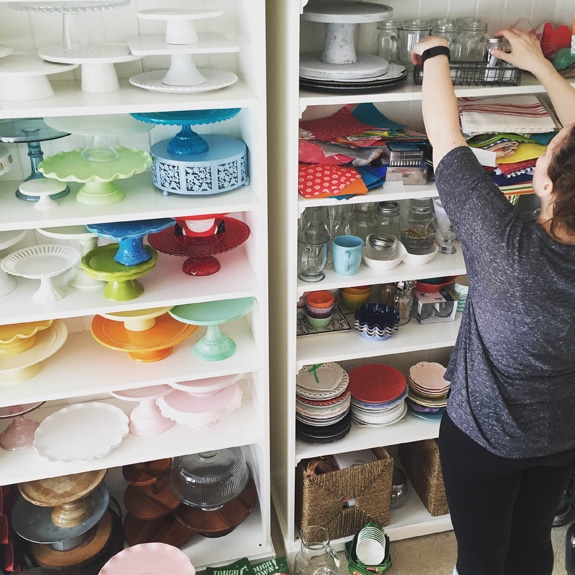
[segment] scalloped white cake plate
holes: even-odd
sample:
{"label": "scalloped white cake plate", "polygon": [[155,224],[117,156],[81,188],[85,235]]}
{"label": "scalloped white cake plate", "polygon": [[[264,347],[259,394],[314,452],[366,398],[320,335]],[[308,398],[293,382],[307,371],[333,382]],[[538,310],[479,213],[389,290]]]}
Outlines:
{"label": "scalloped white cake plate", "polygon": [[129,432],[129,418],[121,409],[110,404],[99,402],[88,402],[70,405],[50,415],[41,422],[35,433],[33,446],[39,455],[51,461],[58,461],[72,463],[91,460],[102,457],[121,444],[122,440]]}

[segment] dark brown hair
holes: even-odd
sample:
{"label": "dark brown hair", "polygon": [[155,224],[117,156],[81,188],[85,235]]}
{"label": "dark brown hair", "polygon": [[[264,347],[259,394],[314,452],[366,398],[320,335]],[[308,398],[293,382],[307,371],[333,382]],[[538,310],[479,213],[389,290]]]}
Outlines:
{"label": "dark brown hair", "polygon": [[550,223],[550,232],[555,238],[557,229],[562,229],[568,232],[575,233],[575,126],[571,126],[561,145],[557,148],[548,166],[548,175],[553,183],[555,198],[553,209],[553,216]]}

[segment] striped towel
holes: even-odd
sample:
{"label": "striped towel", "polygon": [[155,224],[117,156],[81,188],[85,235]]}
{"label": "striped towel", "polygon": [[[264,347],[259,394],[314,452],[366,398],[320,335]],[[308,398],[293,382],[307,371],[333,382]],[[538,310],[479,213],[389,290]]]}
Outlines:
{"label": "striped towel", "polygon": [[556,122],[545,107],[535,95],[520,95],[486,98],[459,98],[458,103],[460,114],[461,128],[464,134],[471,136],[486,133],[514,132],[521,134],[541,133],[553,131],[557,128]]}

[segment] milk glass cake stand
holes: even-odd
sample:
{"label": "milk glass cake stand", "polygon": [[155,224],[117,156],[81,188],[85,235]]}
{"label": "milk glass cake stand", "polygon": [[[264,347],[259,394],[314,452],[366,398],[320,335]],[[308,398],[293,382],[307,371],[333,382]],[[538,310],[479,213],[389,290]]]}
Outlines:
{"label": "milk glass cake stand", "polygon": [[239,47],[225,38],[222,34],[213,32],[208,34],[196,32],[195,21],[208,19],[222,15],[221,11],[201,11],[181,8],[138,10],[137,15],[140,19],[162,21],[166,21],[166,30],[165,37],[151,36],[140,36],[128,38],[128,43],[133,54],[141,56],[152,55],[170,55],[170,69],[144,72],[131,77],[128,81],[135,86],[148,90],[166,93],[191,93],[217,90],[231,85],[238,81],[237,75],[229,71],[206,68],[197,68],[194,61],[194,54],[207,54],[230,53],[239,51]]}
{"label": "milk glass cake stand", "polygon": [[[97,234],[89,231],[85,225],[74,225],[70,226],[65,226],[45,228],[39,228],[37,231],[44,236],[57,239],[78,241],[82,256],[98,246],[98,239]],[[80,259],[75,267],[74,277],[70,280],[69,285],[72,287],[82,289],[95,289],[103,287],[103,282],[88,275],[82,266]]]}
{"label": "milk glass cake stand", "polygon": [[6,429],[0,433],[0,447],[8,451],[13,451],[30,448],[32,445],[35,430],[38,426],[38,423],[25,417],[24,416],[42,405],[45,402],[41,402],[5,407],[0,407],[0,419],[11,418],[12,420]]}
{"label": "milk glass cake stand", "polygon": [[111,145],[110,138],[128,136],[149,131],[151,127],[135,120],[128,115],[105,115],[103,116],[73,116],[50,118],[45,121],[51,127],[91,138],[89,145],[69,152],[61,152],[44,160],[38,168],[45,176],[62,181],[72,181],[85,183],[76,196],[78,202],[87,205],[106,205],[121,201],[125,196],[124,192],[114,184],[115,180],[126,179],[143,172],[152,165],[152,156],[143,150]]}
{"label": "milk glass cake stand", "polygon": [[[42,161],[44,156],[41,147],[41,142],[62,138],[69,135],[69,132],[55,129],[47,125],[42,118],[24,118],[20,119],[7,120],[0,122],[0,142],[17,144],[26,142],[31,166],[31,173],[27,176],[25,181],[36,179],[44,178],[43,174],[38,170],[38,166]],[[39,201],[38,197],[22,194],[17,188],[16,195],[19,199],[31,201]],[[70,191],[67,186],[64,191],[52,196],[53,199],[58,199],[67,195]]]}
{"label": "milk glass cake stand", "polygon": [[73,268],[80,259],[81,253],[73,247],[59,244],[39,244],[34,246],[23,248],[12,253],[1,262],[2,269],[7,273],[29,279],[40,279],[40,288],[31,296],[34,302],[42,304],[52,303],[61,299],[66,295],[65,289],[53,283],[54,278]]}
{"label": "milk glass cake stand", "polygon": [[169,307],[130,311],[129,312],[107,313],[94,316],[91,326],[91,331],[94,339],[104,346],[114,350],[126,352],[132,360],[140,362],[156,362],[164,359],[172,353],[173,347],[181,343],[187,339],[197,330],[197,326],[184,324],[171,317],[168,313]]}
{"label": "milk glass cake stand", "polygon": [[[0,231],[0,252],[5,249],[12,247],[25,237],[27,230],[9,230],[7,231]],[[0,297],[6,295],[14,290],[16,286],[16,282],[13,277],[8,274],[0,265]]]}
{"label": "milk glass cake stand", "polygon": [[235,353],[236,345],[234,341],[220,331],[220,325],[240,318],[246,315],[254,304],[254,297],[242,298],[190,304],[184,304],[173,307],[170,311],[170,315],[179,321],[199,326],[207,326],[207,331],[192,347],[193,354],[200,359],[207,361],[218,361],[226,359]]}
{"label": "milk glass cake stand", "polygon": [[175,220],[171,218],[160,218],[148,220],[120,222],[99,223],[89,224],[86,227],[88,231],[93,232],[100,237],[112,239],[118,243],[118,249],[114,258],[115,261],[126,266],[131,266],[146,262],[151,258],[150,253],[144,247],[143,240],[146,235],[159,232],[164,229],[171,227],[175,225]]}
{"label": "milk glass cake stand", "polygon": [[189,195],[208,195],[230,191],[248,183],[247,148],[243,141],[228,136],[211,134],[201,136],[192,130],[191,126],[213,124],[233,118],[239,113],[240,108],[231,108],[149,113],[132,113],[133,117],[140,121],[158,125],[173,125],[181,127],[180,131],[172,138],[157,142],[150,148],[153,159],[152,170],[153,184],[166,195],[173,193]]}

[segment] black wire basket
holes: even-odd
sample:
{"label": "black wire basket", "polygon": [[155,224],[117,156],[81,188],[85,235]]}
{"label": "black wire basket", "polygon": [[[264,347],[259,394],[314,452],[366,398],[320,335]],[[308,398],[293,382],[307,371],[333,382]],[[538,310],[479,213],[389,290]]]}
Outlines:
{"label": "black wire basket", "polygon": [[[500,63],[495,66],[489,66],[484,62],[450,62],[450,68],[452,81],[454,85],[474,86],[490,85],[519,85],[521,77],[521,70],[511,65]],[[413,73],[414,84],[422,84],[423,76],[423,70],[422,66],[415,66]]]}

